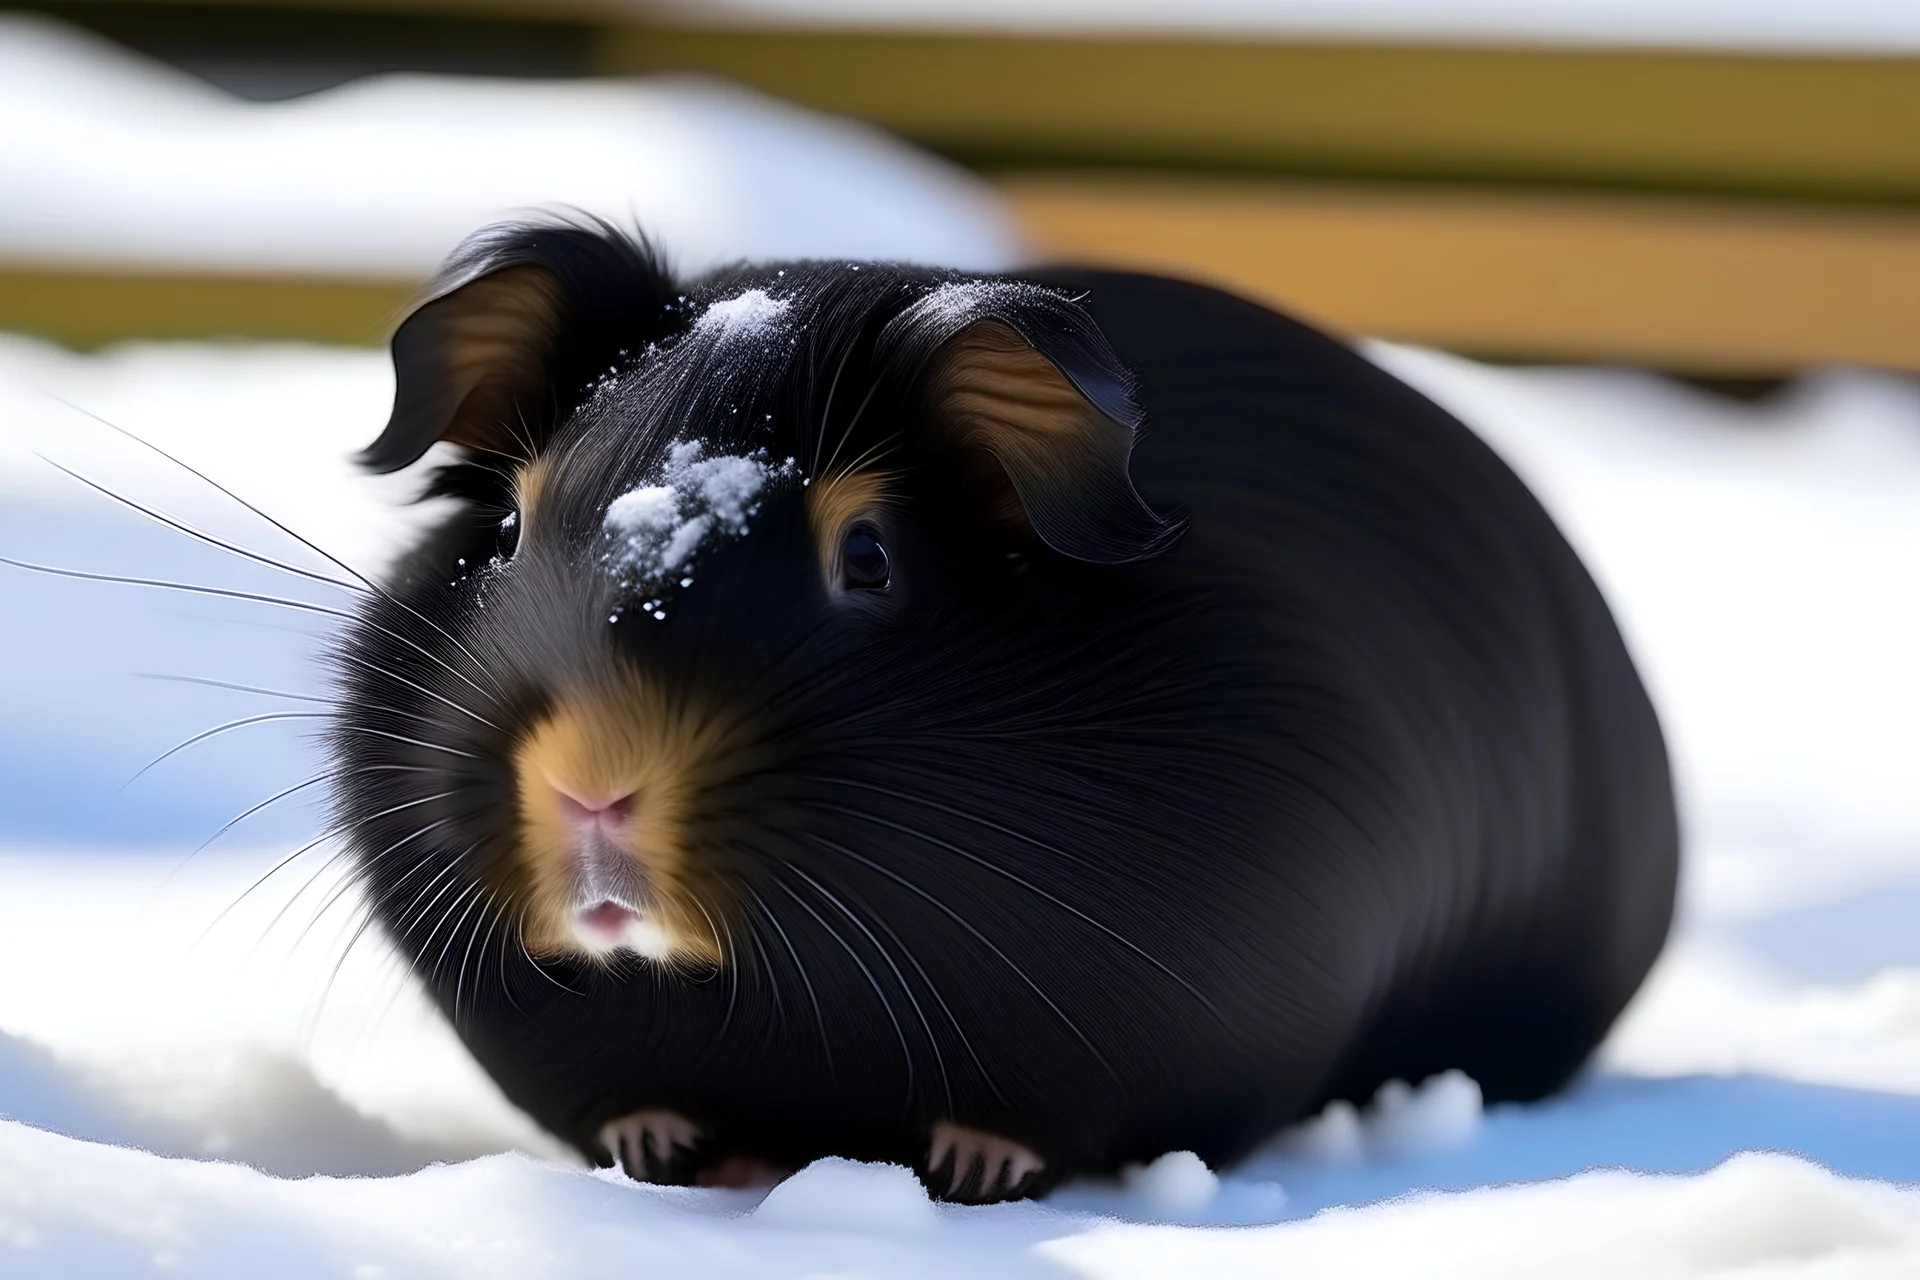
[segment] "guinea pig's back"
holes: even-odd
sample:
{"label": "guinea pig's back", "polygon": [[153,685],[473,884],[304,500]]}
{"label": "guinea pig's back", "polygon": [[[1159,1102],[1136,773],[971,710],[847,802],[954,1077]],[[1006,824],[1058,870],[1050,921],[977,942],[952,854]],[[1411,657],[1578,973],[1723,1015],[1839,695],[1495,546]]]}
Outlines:
{"label": "guinea pig's back", "polygon": [[1385,797],[1367,816],[1382,863],[1367,880],[1382,898],[1354,920],[1373,933],[1371,962],[1380,972],[1353,1043],[1323,1095],[1364,1096],[1385,1079],[1465,1066],[1492,1098],[1537,1096],[1557,1087],[1585,1059],[1644,976],[1668,932],[1677,864],[1677,835],[1668,763],[1659,726],[1602,596],[1544,510],[1490,448],[1439,407],[1335,340],[1266,309],[1203,286],[1119,273],[1059,270],[1045,277],[1075,291],[1137,377],[1147,423],[1133,475],[1148,498],[1189,503],[1194,524],[1175,571],[1215,578],[1255,604],[1245,632],[1295,663],[1302,652],[1326,655],[1315,670],[1285,675],[1329,683],[1355,710],[1354,723],[1326,745],[1328,780],[1370,777],[1358,792]]}

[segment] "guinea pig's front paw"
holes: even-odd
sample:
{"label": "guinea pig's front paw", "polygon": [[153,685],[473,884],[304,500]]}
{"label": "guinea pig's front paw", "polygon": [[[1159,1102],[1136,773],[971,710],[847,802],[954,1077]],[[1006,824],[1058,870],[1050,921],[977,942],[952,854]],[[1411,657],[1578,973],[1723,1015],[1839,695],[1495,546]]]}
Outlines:
{"label": "guinea pig's front paw", "polygon": [[934,1126],[926,1167],[926,1184],[939,1198],[966,1203],[987,1203],[1022,1198],[1045,1171],[1045,1161],[1029,1148],[1010,1139],[943,1120]]}
{"label": "guinea pig's front paw", "polygon": [[642,1182],[682,1185],[691,1184],[696,1168],[695,1153],[703,1131],[679,1113],[661,1109],[644,1109],[603,1124],[598,1136],[610,1155],[629,1177]]}

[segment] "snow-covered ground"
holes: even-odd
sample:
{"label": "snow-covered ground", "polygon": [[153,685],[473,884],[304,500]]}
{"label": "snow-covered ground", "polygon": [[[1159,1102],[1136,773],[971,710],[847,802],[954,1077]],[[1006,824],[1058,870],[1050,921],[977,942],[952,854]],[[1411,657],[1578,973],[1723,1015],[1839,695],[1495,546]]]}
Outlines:
{"label": "snow-covered ground", "polygon": [[[1882,374],[1828,372],[1749,407],[1632,372],[1497,369],[1424,350],[1376,345],[1371,354],[1473,422],[1540,492],[1607,590],[1664,715],[1682,786],[1689,842],[1681,926],[1671,949],[1585,1083],[1542,1106],[1482,1110],[1471,1081],[1445,1076],[1283,1134],[1241,1169],[1210,1171],[1176,1153],[1114,1185],[1074,1184],[1036,1207],[930,1207],[905,1172],[832,1163],[805,1171],[772,1194],[650,1189],[579,1169],[503,1102],[371,938],[340,959],[352,920],[319,847],[247,890],[314,826],[310,787],[194,849],[233,814],[312,775],[308,719],[264,720],[206,740],[122,785],[175,741],[235,718],[316,711],[315,705],[145,677],[209,677],[315,695],[318,614],[0,570],[0,1115],[0,1270],[9,1274],[557,1275],[610,1266],[733,1274],[1146,1274],[1846,1276],[1920,1275],[1920,1192],[1881,1184],[1920,1182],[1920,721],[1920,387]],[[302,549],[89,414],[172,451],[357,565],[373,571],[420,513],[399,503],[405,482],[355,477],[343,458],[382,422],[391,379],[382,353],[290,347],[132,346],[83,357],[18,338],[0,340],[0,555],[328,600],[329,593],[160,529],[32,457],[30,449],[246,545],[299,560]]]}

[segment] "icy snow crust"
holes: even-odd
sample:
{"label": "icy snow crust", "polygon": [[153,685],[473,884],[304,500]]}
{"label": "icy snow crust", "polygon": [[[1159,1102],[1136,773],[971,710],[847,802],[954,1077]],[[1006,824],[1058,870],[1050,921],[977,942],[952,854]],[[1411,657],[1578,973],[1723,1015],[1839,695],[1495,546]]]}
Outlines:
{"label": "icy snow crust", "polygon": [[0,1244],[26,1277],[136,1276],[453,1277],[524,1280],[607,1274],[753,1278],[808,1275],[1057,1277],[1282,1276],[1367,1280],[1385,1276],[1671,1280],[1694,1277],[1903,1277],[1920,1271],[1920,1194],[1846,1179],[1784,1156],[1750,1154],[1693,1180],[1592,1172],[1566,1183],[1420,1198],[1280,1227],[1225,1231],[1064,1216],[1026,1205],[986,1210],[931,1206],[905,1170],[823,1160],[777,1189],[756,1212],[742,1195],[651,1188],[510,1155],[426,1170],[400,1183],[350,1179],[276,1180],[238,1166],[160,1161],[130,1150],[82,1143],[14,1124],[0,1124],[0,1176]]}

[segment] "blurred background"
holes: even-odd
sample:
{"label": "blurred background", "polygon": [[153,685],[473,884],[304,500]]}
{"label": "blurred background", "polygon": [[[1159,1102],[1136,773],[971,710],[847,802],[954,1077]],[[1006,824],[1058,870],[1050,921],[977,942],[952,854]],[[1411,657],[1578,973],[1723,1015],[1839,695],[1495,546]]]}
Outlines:
{"label": "blurred background", "polygon": [[[422,517],[405,478],[356,477],[345,459],[385,421],[392,381],[380,344],[413,293],[463,235],[496,218],[567,205],[645,228],[689,272],[741,257],[857,255],[997,270],[1060,257],[1162,270],[1218,283],[1339,331],[1477,429],[1539,493],[1608,593],[1670,733],[1689,843],[1676,941],[1581,1093],[1522,1115],[1470,1120],[1445,1150],[1322,1167],[1286,1147],[1259,1164],[1292,1198],[1246,1192],[1218,1213],[1258,1218],[1407,1189],[1535,1177],[1606,1163],[1693,1170],[1752,1146],[1799,1150],[1850,1174],[1920,1178],[1920,383],[1920,5],[1908,0],[636,0],[348,0],[296,3],[0,3],[0,555],[57,567],[273,594],[332,609],[343,597],[180,535],[50,464],[224,540],[325,570],[310,550],[139,442],[161,447],[353,565],[374,573]],[[0,568],[0,974],[0,1114],[167,1152],[232,1155],[280,1172],[389,1172],[508,1145],[551,1150],[496,1098],[391,969],[336,970],[353,918],[329,893],[313,741],[327,614]],[[294,869],[221,914],[290,852]]]}
{"label": "blurred background", "polygon": [[[658,168],[623,191],[616,179],[670,142],[613,147],[609,117],[635,114],[596,84],[718,82],[887,131],[975,173],[1011,244],[1028,253],[1142,263],[1214,278],[1351,331],[1505,359],[1631,361],[1704,377],[1754,382],[1833,360],[1907,368],[1919,361],[1920,9],[1897,0],[1559,0],[684,0],[337,0],[333,4],[44,2],[6,6],[101,40],[86,52],[48,27],[13,26],[8,113],[47,148],[9,138],[0,240],[0,325],[85,344],[118,337],[222,334],[372,341],[436,256],[423,203],[479,216],[486,199],[524,191],[656,213],[662,186],[700,186],[695,174]],[[469,83],[403,100],[366,83],[401,72],[544,85],[542,129],[500,129],[511,91],[482,106]],[[159,154],[74,156],[80,122],[129,143],[147,131]],[[331,194],[294,226],[272,226],[273,199]],[[297,104],[340,87],[362,110]],[[180,189],[159,198],[139,183],[163,168]],[[268,141],[274,112],[239,104],[284,104],[285,141]],[[240,206],[193,229],[174,225],[229,201]],[[784,175],[792,156],[772,147],[753,160]],[[793,217],[808,218],[805,184],[785,195]],[[456,100],[496,125],[462,129]],[[67,59],[66,74],[18,64]],[[605,144],[595,155],[562,122]]]}

